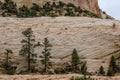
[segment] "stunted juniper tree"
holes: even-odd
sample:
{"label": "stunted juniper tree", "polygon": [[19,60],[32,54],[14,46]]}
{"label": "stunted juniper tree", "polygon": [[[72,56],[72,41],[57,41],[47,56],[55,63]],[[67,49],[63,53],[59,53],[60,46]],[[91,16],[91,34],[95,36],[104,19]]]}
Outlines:
{"label": "stunted juniper tree", "polygon": [[40,57],[43,59],[41,61],[44,66],[44,71],[46,74],[48,69],[51,65],[50,59],[51,57],[51,53],[50,53],[52,45],[50,44],[48,38],[44,38],[43,47],[42,55]]}
{"label": "stunted juniper tree", "polygon": [[79,68],[80,59],[76,49],[74,49],[72,53],[71,60],[71,65],[73,72],[78,72]]}
{"label": "stunted juniper tree", "polygon": [[27,28],[26,30],[22,32],[22,33],[25,38],[26,39],[24,39],[20,42],[24,45],[22,45],[22,49],[20,51],[20,55],[24,56],[26,58],[27,64],[27,71],[28,73],[33,72],[33,70],[35,62],[37,56],[38,55],[34,53],[35,43],[35,35],[34,37],[33,32],[31,28]]}
{"label": "stunted juniper tree", "polygon": [[103,75],[104,77],[105,73],[104,68],[103,66],[100,66],[99,71],[99,75]]}
{"label": "stunted juniper tree", "polygon": [[12,50],[8,49],[6,49],[4,53],[5,57],[5,60],[3,64],[2,65],[5,70],[5,73],[8,74],[14,74],[15,73],[15,69],[13,68],[11,64],[10,57],[10,56],[8,55],[13,54]]}
{"label": "stunted juniper tree", "polygon": [[86,67],[87,62],[84,62],[81,67],[81,72],[85,77],[87,73],[87,65]]}

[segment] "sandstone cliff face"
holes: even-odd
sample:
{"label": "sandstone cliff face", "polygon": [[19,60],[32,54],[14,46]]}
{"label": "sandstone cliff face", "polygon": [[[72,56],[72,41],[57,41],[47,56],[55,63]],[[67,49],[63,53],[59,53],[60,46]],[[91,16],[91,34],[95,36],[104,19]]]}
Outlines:
{"label": "sandstone cliff face", "polygon": [[[99,15],[100,17],[101,15],[101,13],[99,12],[101,12],[99,7],[98,4],[98,0],[12,0],[17,3],[18,6],[27,5],[28,6],[32,6],[32,3],[36,3],[41,5],[45,3],[46,2],[50,1],[51,2],[57,2],[61,1],[67,3],[72,3],[76,5],[81,7],[83,9],[88,10]],[[5,0],[0,0],[3,1]]]}
{"label": "sandstone cliff face", "polygon": [[[0,17],[0,54],[2,54],[6,48],[12,49],[15,54],[19,54],[19,51],[21,47],[21,45],[20,41],[24,38],[21,33],[23,31],[27,28],[32,28],[36,37],[36,41],[38,41],[42,42],[43,40],[43,38],[48,37],[48,38],[53,45],[52,52],[51,52],[53,57],[57,63],[62,62],[66,62],[70,59],[71,55],[73,49],[76,48],[80,57],[83,61],[87,61],[88,69],[88,71],[92,72],[93,71],[98,71],[99,67],[102,65],[107,69],[109,58],[113,55],[119,57],[120,49],[118,45],[115,43],[119,43],[120,27],[120,21],[111,20],[99,19],[92,18],[78,17],[62,17],[52,18],[48,17],[34,18],[25,18],[27,19],[19,18],[6,18]],[[41,52],[42,48],[38,48],[37,50],[36,48],[36,53],[41,54]],[[113,26],[114,22],[116,26]]]}
{"label": "sandstone cliff face", "polygon": [[78,4],[79,2],[78,6],[79,4],[81,8],[89,10],[99,15],[100,17],[101,15],[101,13],[99,12],[101,12],[98,4],[98,0],[78,0]]}

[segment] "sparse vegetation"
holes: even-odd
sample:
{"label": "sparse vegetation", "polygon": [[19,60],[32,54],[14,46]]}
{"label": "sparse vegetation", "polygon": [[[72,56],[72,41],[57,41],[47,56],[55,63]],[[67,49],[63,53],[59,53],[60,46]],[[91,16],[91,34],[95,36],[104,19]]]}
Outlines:
{"label": "sparse vegetation", "polygon": [[[48,39],[49,38],[44,38],[44,40],[42,44],[41,45],[39,41],[36,45],[35,42],[35,35],[34,35],[32,30],[31,28],[27,28],[26,30],[22,32],[22,33],[24,37],[25,38],[21,41],[22,47],[22,49],[20,51],[20,55],[26,60],[27,64],[27,70],[23,71],[22,70],[20,74],[25,73],[33,73],[31,72],[35,73],[37,72],[45,74],[51,74],[56,73],[56,74],[73,73],[77,73],[85,75],[83,76],[85,77],[79,78],[71,78],[71,80],[91,80],[91,78],[85,76],[87,75],[90,73],[88,72],[87,71],[87,62],[81,62],[81,61],[76,49],[73,50],[71,55],[71,59],[70,62],[66,63],[65,64],[64,66],[56,68],[54,68],[53,72],[49,70],[52,69],[52,64],[50,59],[51,57],[51,51],[52,43],[51,45]],[[4,69],[4,73],[7,74],[15,74],[16,70],[16,66],[15,68],[11,62],[11,59],[10,54],[14,53],[11,51],[13,50],[7,49],[6,49],[4,53],[5,57],[5,58],[2,64],[2,68]],[[34,50],[36,46],[41,46],[43,50],[42,49],[42,54],[40,54],[41,56],[39,57],[40,61],[44,67],[42,70],[42,72],[36,71],[36,67],[35,63],[36,63],[37,54],[35,54]],[[107,76],[113,76],[118,72],[117,70],[119,69],[117,65],[116,60],[114,56],[112,56],[110,62],[107,74]],[[100,76],[104,76],[106,75],[104,69],[102,65],[99,70],[99,72],[98,70]]]}
{"label": "sparse vegetation", "polygon": [[99,18],[99,17],[98,15],[86,10],[83,10],[79,7],[78,7],[71,3],[66,4],[66,3],[61,2],[61,1],[57,3],[53,2],[54,3],[48,2],[47,2],[42,6],[41,6],[37,4],[33,3],[33,6],[30,8],[26,7],[28,6],[23,5],[23,6],[18,8],[16,4],[17,3],[15,3],[11,0],[6,0],[4,1],[6,2],[2,3],[1,8],[1,10],[5,11],[1,14],[4,16],[8,15],[6,16],[16,15],[18,17],[24,18],[33,17],[48,16],[52,17],[63,16],[85,16]]}
{"label": "sparse vegetation", "polygon": [[2,66],[4,69],[4,73],[7,74],[11,75],[15,74],[15,69],[12,65],[11,61],[9,60],[11,59],[10,54],[13,54],[12,50],[8,49],[6,49],[4,53],[5,57],[5,59],[3,63],[2,62]]}
{"label": "sparse vegetation", "polygon": [[69,80],[95,80],[89,76],[89,77],[84,76],[82,77],[73,77]]}

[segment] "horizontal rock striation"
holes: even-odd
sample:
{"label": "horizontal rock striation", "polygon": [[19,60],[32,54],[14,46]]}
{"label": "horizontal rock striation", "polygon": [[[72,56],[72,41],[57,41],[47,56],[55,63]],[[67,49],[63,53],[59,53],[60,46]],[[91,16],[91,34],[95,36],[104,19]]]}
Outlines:
{"label": "horizontal rock striation", "polygon": [[[0,17],[0,54],[2,54],[6,48],[12,49],[13,51],[16,55],[19,54],[19,51],[21,47],[21,45],[20,41],[24,38],[21,33],[23,31],[27,28],[32,28],[36,37],[35,37],[37,42],[38,41],[42,42],[43,40],[43,38],[48,37],[53,46],[52,50],[51,54],[52,53],[53,58],[58,59],[53,61],[55,61],[61,62],[59,61],[66,62],[70,59],[70,57],[71,53],[74,48],[76,48],[80,57],[83,61],[87,61],[88,69],[90,72],[95,71],[97,71],[100,66],[102,65],[107,69],[109,58],[113,55],[119,57],[120,50],[119,45],[120,25],[120,21],[113,20],[99,19],[93,18],[79,17],[61,17],[53,18],[49,17],[33,18],[25,18],[27,19],[19,18],[6,18]],[[42,48],[37,48],[36,51],[36,53],[41,54]]]}

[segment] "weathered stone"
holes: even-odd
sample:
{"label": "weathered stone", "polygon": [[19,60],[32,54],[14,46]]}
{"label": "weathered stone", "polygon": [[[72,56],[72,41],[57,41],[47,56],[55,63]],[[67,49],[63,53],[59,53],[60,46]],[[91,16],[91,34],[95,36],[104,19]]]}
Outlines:
{"label": "weathered stone", "polygon": [[[107,68],[109,59],[112,55],[116,55],[114,56],[119,57],[120,50],[118,45],[116,44],[119,43],[120,27],[120,21],[114,20],[99,19],[95,18],[75,17],[59,17],[53,18],[49,17],[31,18],[25,18],[27,19],[19,18],[6,18],[0,17],[0,53],[2,54],[6,48],[12,49],[15,54],[19,54],[19,51],[21,47],[21,40],[24,38],[22,34],[21,33],[27,28],[32,28],[36,37],[35,37],[37,42],[38,41],[42,42],[43,40],[43,38],[48,37],[48,38],[53,46],[52,51],[53,61],[55,61],[55,63],[64,63],[68,61],[69,61],[73,49],[76,48],[80,57],[83,61],[87,61],[88,69],[88,71],[93,72],[91,71],[95,72],[98,71],[99,68],[102,64],[105,68],[105,71]],[[41,54],[42,48],[40,47],[41,48],[36,48],[36,50],[35,52],[39,55]],[[113,24],[115,24],[114,28],[113,25]],[[20,61],[22,60],[17,60]]]}

